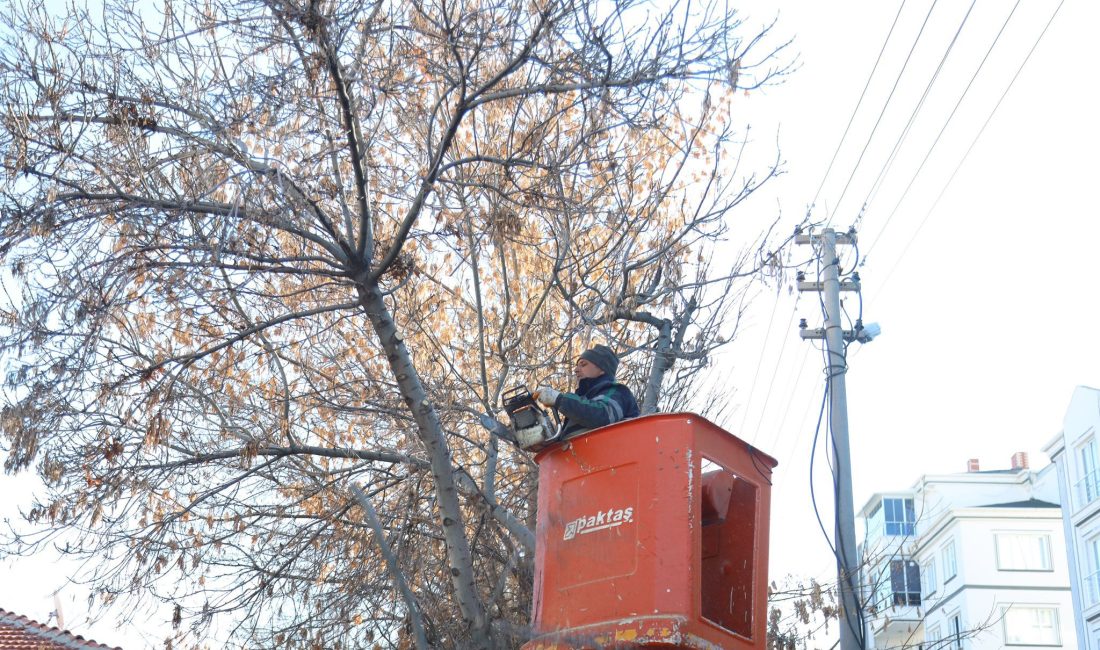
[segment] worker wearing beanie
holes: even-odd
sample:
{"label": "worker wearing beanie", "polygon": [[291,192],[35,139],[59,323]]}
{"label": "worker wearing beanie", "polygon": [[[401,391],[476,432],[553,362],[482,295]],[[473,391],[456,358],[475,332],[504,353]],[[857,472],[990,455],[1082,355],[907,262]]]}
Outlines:
{"label": "worker wearing beanie", "polygon": [[539,387],[533,396],[543,405],[554,408],[564,416],[561,437],[565,438],[588,430],[639,416],[639,409],[635,398],[627,386],[614,382],[619,362],[617,355],[608,346],[597,344],[580,355],[574,367],[574,374],[579,381],[575,393],[562,393],[550,387]]}

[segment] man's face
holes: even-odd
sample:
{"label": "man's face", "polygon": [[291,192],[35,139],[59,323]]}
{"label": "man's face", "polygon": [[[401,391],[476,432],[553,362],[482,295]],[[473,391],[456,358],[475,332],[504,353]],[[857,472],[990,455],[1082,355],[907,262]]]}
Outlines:
{"label": "man's face", "polygon": [[579,358],[576,363],[574,369],[574,373],[577,379],[594,378],[606,374],[599,367],[585,359]]}

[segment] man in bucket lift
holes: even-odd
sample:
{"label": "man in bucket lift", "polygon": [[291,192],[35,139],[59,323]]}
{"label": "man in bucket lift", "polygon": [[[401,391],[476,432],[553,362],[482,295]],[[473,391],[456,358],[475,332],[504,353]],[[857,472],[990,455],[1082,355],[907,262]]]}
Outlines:
{"label": "man in bucket lift", "polygon": [[564,416],[560,438],[567,438],[585,431],[639,416],[639,409],[635,398],[627,386],[614,382],[619,361],[617,355],[608,346],[597,344],[580,355],[574,367],[574,374],[579,381],[575,393],[562,393],[550,387],[539,387],[532,396],[542,404],[555,409]]}

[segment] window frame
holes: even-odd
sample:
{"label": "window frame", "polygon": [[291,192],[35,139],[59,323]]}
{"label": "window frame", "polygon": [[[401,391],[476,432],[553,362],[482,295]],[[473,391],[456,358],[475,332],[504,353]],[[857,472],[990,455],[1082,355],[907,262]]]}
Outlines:
{"label": "window frame", "polygon": [[954,540],[949,540],[940,550],[940,552],[943,564],[944,574],[943,584],[946,585],[946,583],[958,575],[958,569],[957,558]]}
{"label": "window frame", "polygon": [[893,592],[891,578],[891,569],[889,559],[885,558],[878,561],[875,565],[871,575],[873,582],[870,586],[870,603],[881,611],[887,609],[892,606]]}
{"label": "window frame", "polygon": [[948,615],[949,647],[953,650],[963,650],[963,629],[962,614],[960,610],[956,610]]}
{"label": "window frame", "polygon": [[[900,497],[884,497],[881,501],[881,508],[883,515],[883,535],[893,537],[910,537],[914,535],[916,526],[915,503],[912,497]],[[895,532],[890,532],[892,526]]]}
{"label": "window frame", "polygon": [[[1001,624],[1004,646],[1053,647],[1058,647],[1062,645],[1060,624],[1059,607],[1051,604],[1025,604],[1013,603],[1002,607]],[[1040,627],[1041,623],[1038,618],[1023,624],[1028,625],[1028,630],[1048,630],[1053,638],[1049,639],[1021,638],[1017,629],[1017,640],[1010,640],[1010,632],[1009,627],[1018,617],[1023,616],[1025,612],[1048,612],[1050,616],[1050,628]]]}
{"label": "window frame", "polygon": [[[890,560],[885,567],[888,577],[890,601],[895,607],[920,606],[922,602],[922,598],[920,574],[920,568],[917,562],[909,557],[899,556]],[[903,590],[898,589],[897,579],[899,576]],[[911,583],[914,576],[914,568],[916,581],[915,589]]]}
{"label": "window frame", "polygon": [[936,558],[932,556],[925,564],[921,565],[921,582],[923,591],[922,596],[925,601],[936,594],[938,590],[938,579],[936,567]]}
{"label": "window frame", "polygon": [[1078,479],[1075,483],[1072,497],[1078,500],[1078,507],[1083,507],[1100,499],[1100,451],[1094,431],[1090,428],[1086,433],[1083,440],[1074,445],[1074,465],[1078,475]]}
{"label": "window frame", "polygon": [[[1051,547],[1051,536],[1048,532],[1036,531],[994,531],[995,560],[998,571],[1013,572],[1053,572],[1053,559]],[[1009,538],[1032,538],[1039,541],[1040,563],[1039,567],[1017,566],[1004,566],[1002,552],[1007,550]]]}
{"label": "window frame", "polygon": [[935,645],[932,647],[939,647],[939,643],[942,639],[942,633],[940,629],[940,625],[938,623],[929,627],[928,628],[925,634],[925,641]]}
{"label": "window frame", "polygon": [[1091,607],[1100,603],[1100,530],[1096,530],[1089,536],[1084,538],[1085,570],[1082,574],[1085,600],[1085,607]]}

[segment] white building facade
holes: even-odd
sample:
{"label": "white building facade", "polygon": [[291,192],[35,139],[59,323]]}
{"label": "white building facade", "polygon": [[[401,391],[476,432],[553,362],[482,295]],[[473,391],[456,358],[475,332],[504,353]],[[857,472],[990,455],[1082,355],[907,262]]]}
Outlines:
{"label": "white building facade", "polygon": [[1063,507],[1067,559],[1071,570],[1071,580],[1076,611],[1080,612],[1077,622],[1077,632],[1082,650],[1100,650],[1100,454],[1098,450],[1100,431],[1100,390],[1083,386],[1075,388],[1063,422],[1063,431],[1043,448],[1056,468]]}
{"label": "white building facade", "polygon": [[874,495],[857,515],[863,524],[861,585],[865,604],[865,648],[894,648],[970,650],[1023,647],[1076,650],[1078,646],[1056,475],[1053,465],[1032,473],[1023,454],[1015,455],[1012,470],[980,471],[974,459],[967,473],[924,476],[909,490]]}

